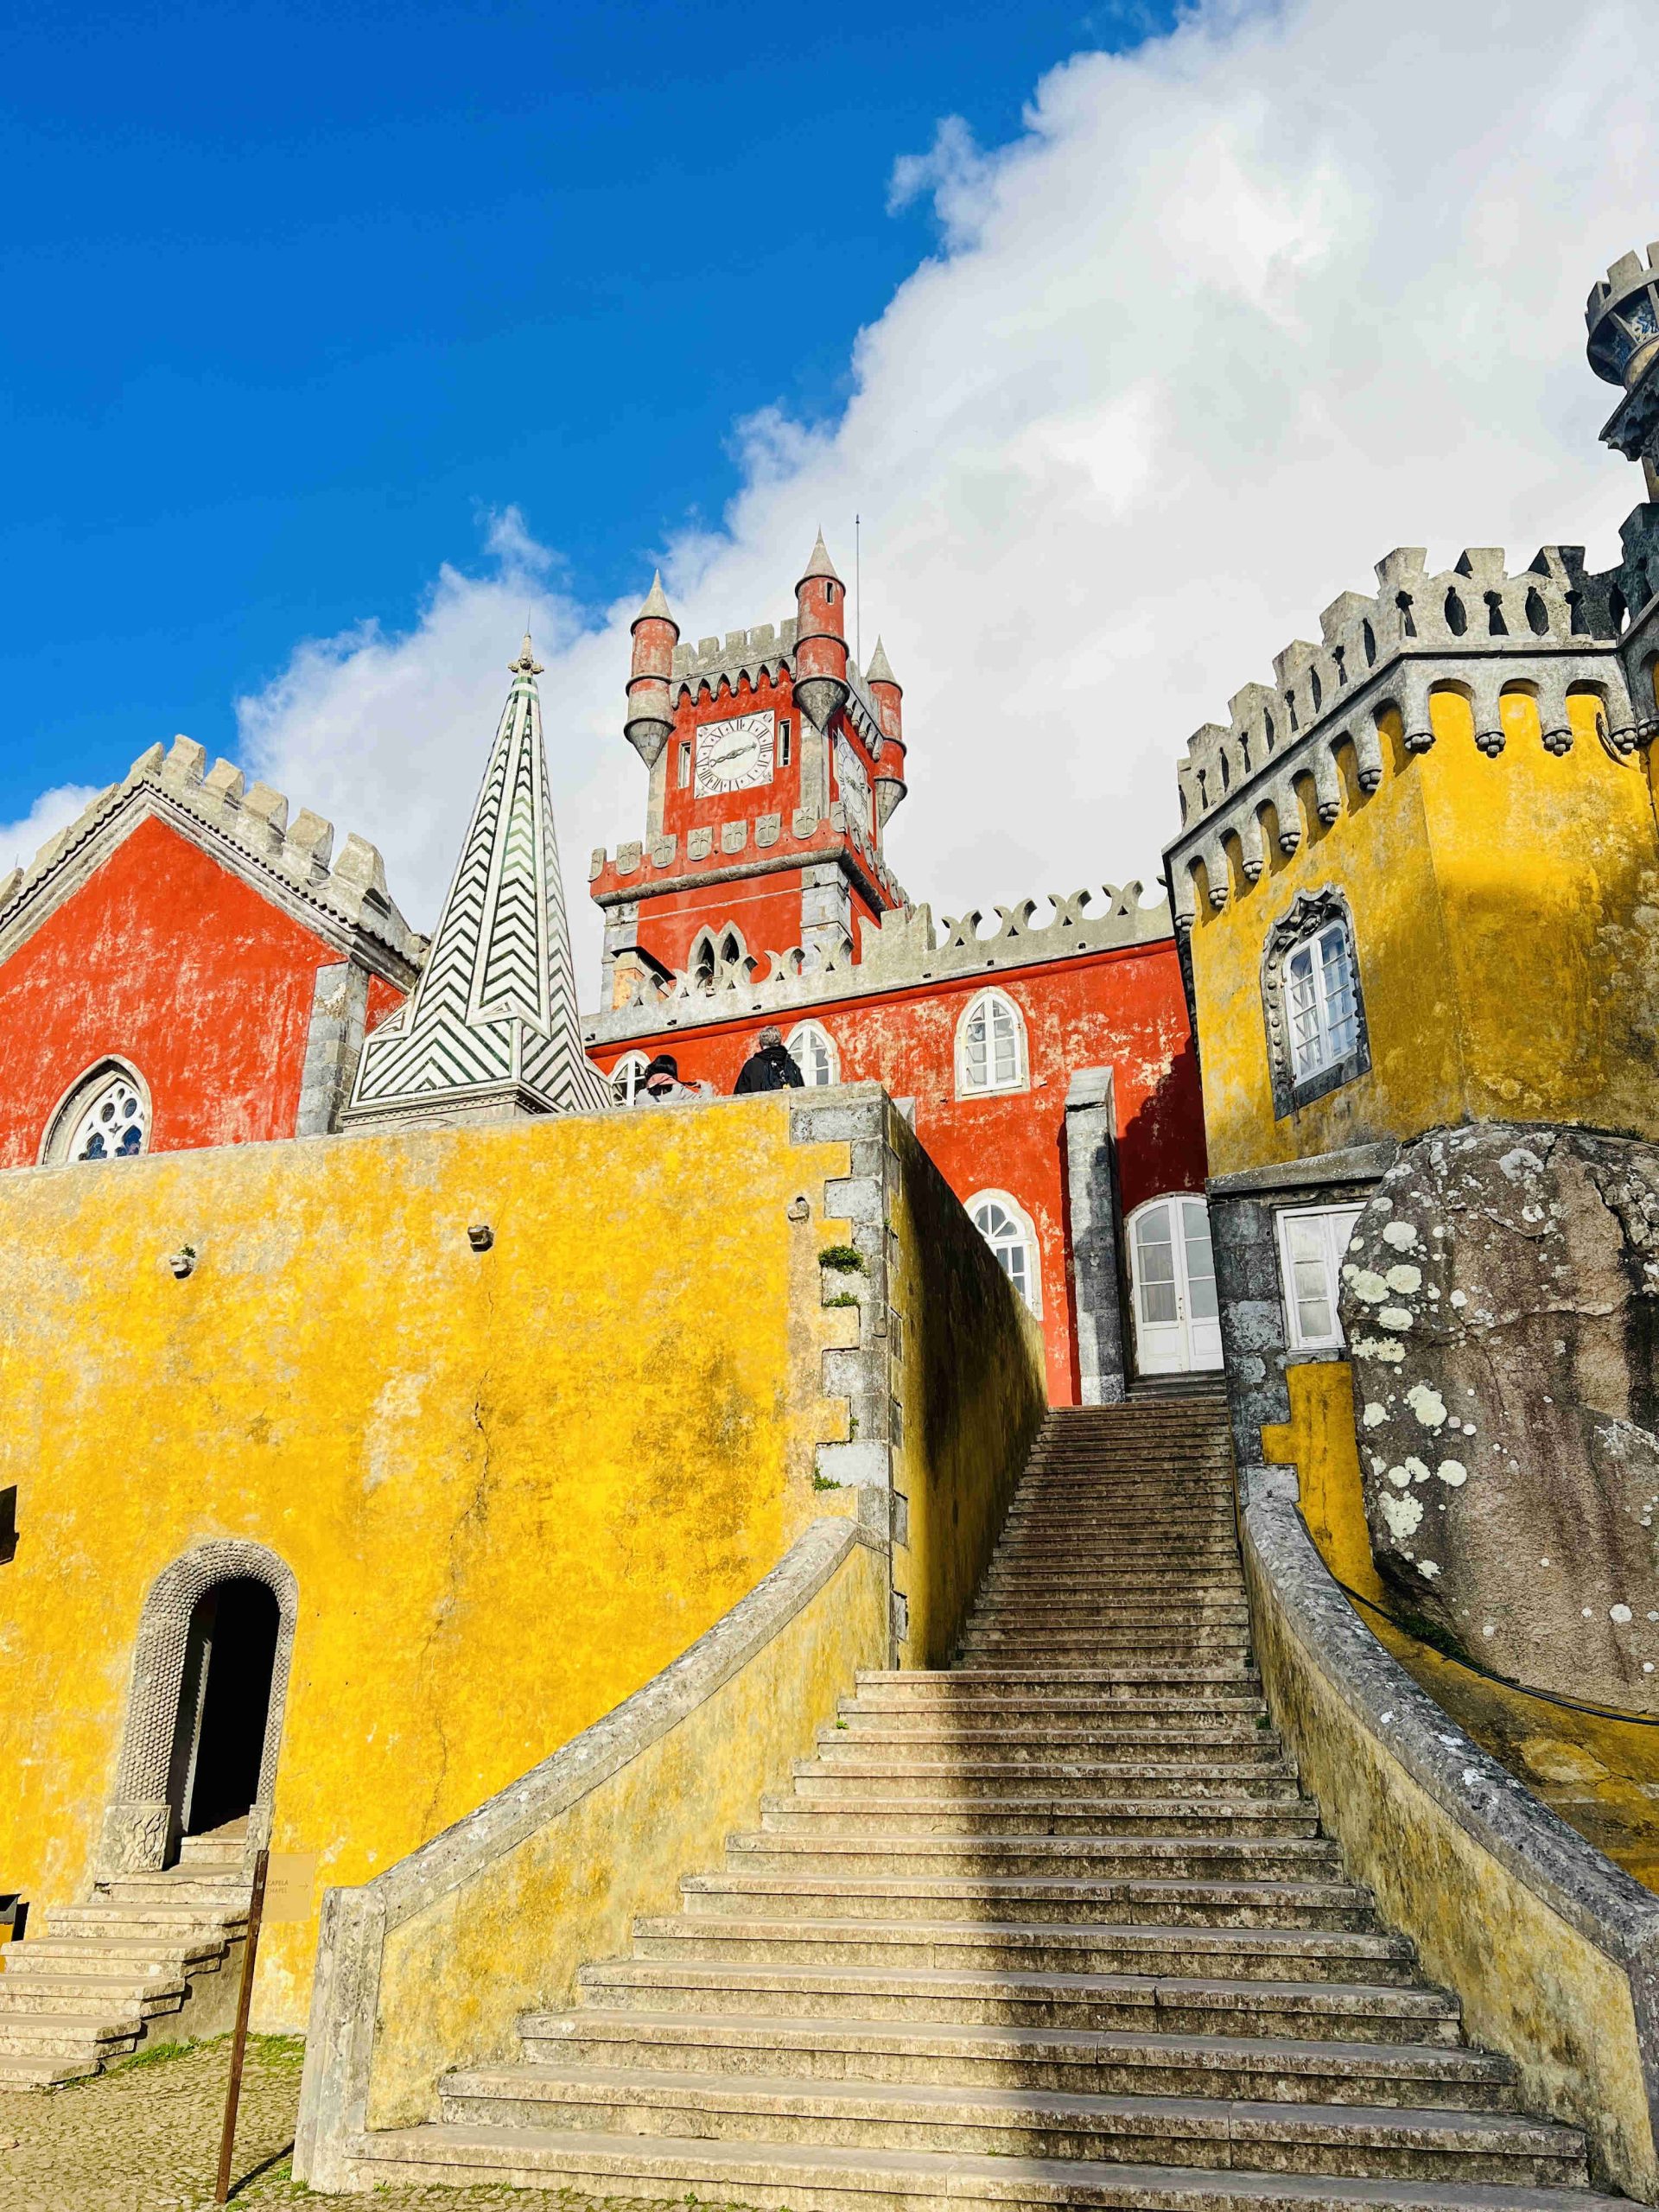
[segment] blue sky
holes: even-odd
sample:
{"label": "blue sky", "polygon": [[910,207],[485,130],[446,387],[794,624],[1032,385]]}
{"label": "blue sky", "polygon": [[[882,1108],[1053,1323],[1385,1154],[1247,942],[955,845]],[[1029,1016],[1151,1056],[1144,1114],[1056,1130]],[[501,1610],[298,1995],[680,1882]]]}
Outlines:
{"label": "blue sky", "polygon": [[782,617],[818,524],[845,565],[861,512],[865,646],[879,628],[905,689],[911,794],[887,839],[900,880],[941,914],[1158,874],[1184,742],[1343,592],[1365,589],[1390,547],[1505,547],[1516,570],[1552,539],[1609,563],[1640,479],[1596,442],[1612,398],[1584,366],[1584,295],[1611,258],[1659,233],[1659,111],[1625,57],[1649,42],[1652,0],[1488,0],[1481,10],[1376,0],[1192,0],[1180,10],[849,4],[822,16],[730,6],[192,8],[14,12],[0,38],[0,179],[5,188],[0,474],[0,873],[156,740],[183,731],[384,848],[392,890],[418,927],[434,920],[527,607],[533,613],[578,966],[591,990],[598,960],[586,855],[641,833],[645,773],[620,734],[629,619],[657,559],[690,637]]}
{"label": "blue sky", "polygon": [[735,484],[733,424],[772,402],[810,422],[845,402],[851,340],[931,245],[927,205],[887,213],[888,173],[950,111],[992,140],[1007,137],[1039,72],[1115,25],[1047,0],[957,10],[854,0],[823,11],[715,4],[403,5],[47,9],[14,13],[0,62],[6,248],[0,677],[7,708],[0,821],[21,816],[44,785],[109,780],[152,740],[184,728],[214,749],[234,750],[233,698],[275,676],[297,641],[370,619],[404,625],[440,564],[474,548],[483,512],[517,503],[580,602],[632,589],[651,552],[695,518],[715,520]]}

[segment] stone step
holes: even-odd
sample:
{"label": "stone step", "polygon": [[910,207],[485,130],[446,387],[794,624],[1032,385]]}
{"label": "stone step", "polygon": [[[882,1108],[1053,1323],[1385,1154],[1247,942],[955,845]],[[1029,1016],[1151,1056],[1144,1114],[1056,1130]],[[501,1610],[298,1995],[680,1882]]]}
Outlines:
{"label": "stone step", "polygon": [[1096,1714],[1111,1719],[1122,1712],[1188,1712],[1192,1714],[1224,1714],[1227,1712],[1264,1712],[1260,1676],[1230,1663],[1199,1668],[1119,1668],[1082,1680],[1072,1675],[1061,1684],[1044,1668],[959,1668],[951,1675],[912,1675],[907,1681],[861,1681],[855,1695],[840,1702],[842,1712],[996,1712],[1000,1714]]}
{"label": "stone step", "polygon": [[1014,1877],[1058,1874],[1078,1879],[1127,1878],[1296,1879],[1339,1878],[1341,1859],[1335,1843],[1320,1837],[1029,1835],[990,1839],[954,1834],[843,1834],[765,1830],[727,1838],[726,1869],[881,1878],[932,1875]]}
{"label": "stone step", "polygon": [[92,2055],[74,2058],[54,2058],[50,2056],[0,2052],[0,2090],[38,2091],[56,2088],[95,2075],[101,2070],[101,2059]]}
{"label": "stone step", "polygon": [[146,1979],[189,1968],[192,1973],[215,1970],[230,1951],[230,1939],[207,1937],[150,1941],[137,1937],[76,1937],[48,1936],[13,1947],[8,1956],[4,1980],[8,1985],[39,1974],[60,1975],[77,1969],[104,1975],[124,1969]]}
{"label": "stone step", "polygon": [[[238,1875],[220,1875],[206,1867],[192,1876],[171,1872],[120,1877],[99,1884],[94,1901],[120,1907],[173,1907],[194,1911],[200,1918],[245,1923],[251,1898],[250,1885]],[[57,1927],[63,1915],[60,1912],[53,1915],[52,1924]]]}
{"label": "stone step", "polygon": [[1066,1598],[1037,1601],[1021,1598],[982,1599],[969,1616],[964,1632],[1043,1633],[1075,1637],[1108,1633],[1140,1642],[1155,1632],[1159,1643],[1199,1641],[1202,1631],[1226,1626],[1247,1631],[1249,1616],[1242,1598],[1195,1599],[1171,1596],[1166,1599]]}
{"label": "stone step", "polygon": [[889,1709],[866,1710],[855,1702],[843,1703],[837,1721],[820,1727],[817,1740],[827,1748],[876,1742],[913,1745],[941,1751],[993,1745],[1007,1746],[1011,1757],[1023,1745],[1040,1750],[1052,1745],[1055,1758],[1070,1757],[1071,1745],[1122,1744],[1127,1756],[1165,1758],[1163,1745],[1206,1757],[1206,1746],[1235,1745],[1277,1756],[1277,1740],[1263,1713],[1249,1713],[1235,1706],[1223,1716],[1201,1708],[1184,1713],[1160,1702],[1141,1709],[1116,1701],[1097,1715],[1025,1714],[990,1701],[981,1708],[935,1713]]}
{"label": "stone step", "polygon": [[1028,1571],[989,1570],[980,1586],[979,1603],[1002,1597],[1020,1597],[1040,1603],[1060,1602],[1073,1595],[1091,1601],[1116,1597],[1148,1599],[1189,1595],[1238,1598],[1243,1591],[1242,1571],[1236,1567],[1193,1574],[1178,1567],[1104,1566],[1090,1567],[1062,1567],[1058,1565],[1038,1578]]}
{"label": "stone step", "polygon": [[1262,1696],[1235,1680],[1198,1694],[1179,1686],[1142,1685],[1114,1698],[1087,1689],[1077,1695],[992,1696],[917,1700],[895,1693],[868,1692],[839,1701],[838,1718],[853,1729],[864,1726],[931,1731],[994,1731],[1008,1736],[1039,1736],[1051,1728],[1062,1736],[1147,1728],[1190,1731],[1195,1741],[1206,1731],[1254,1728],[1267,1719]]}
{"label": "stone step", "polygon": [[96,1900],[84,1904],[56,1908],[48,1916],[52,1937],[86,1937],[103,1935],[149,1936],[153,1934],[184,1939],[221,1937],[246,1928],[247,1905],[221,1911],[191,1903],[120,1903]]}
{"label": "stone step", "polygon": [[681,1913],[639,1917],[633,1926],[634,1956],[641,1960],[683,1960],[715,1966],[722,1962],[876,1966],[1089,1974],[1144,1974],[1250,1979],[1408,1981],[1414,1967],[1413,1948],[1401,1937],[1374,1932],[1039,1923],[986,1925],[947,1921],[881,1923],[834,1919],[782,1921]]}
{"label": "stone step", "polygon": [[765,1964],[630,1959],[587,1964],[577,1974],[582,2006],[696,2014],[760,2013],[786,2018],[849,2018],[1096,2031],[1154,2028],[1161,2033],[1316,2038],[1370,2043],[1433,2042],[1452,2049],[1461,2043],[1456,1999],[1418,1984],[1134,1974],[1106,1975],[1027,1970]]}
{"label": "stone step", "polygon": [[1052,1877],[891,1877],[884,1879],[722,1872],[683,1878],[681,1891],[685,1910],[741,1916],[834,1912],[836,1918],[960,1919],[978,1923],[1055,1921],[1073,1924],[1103,1914],[1117,1922],[1172,1927],[1196,1925],[1374,1929],[1374,1903],[1369,1891],[1344,1882],[1202,1881],[1166,1879],[1079,1882]]}
{"label": "stone step", "polygon": [[938,1724],[890,1725],[874,1719],[820,1731],[817,1755],[829,1763],[876,1758],[942,1765],[983,1758],[997,1764],[1036,1766],[1083,1764],[1109,1767],[1151,1763],[1174,1767],[1219,1763],[1261,1768],[1281,1764],[1283,1752],[1274,1732],[1248,1719],[1204,1732],[1160,1726],[1147,1716],[1144,1726],[1085,1730],[1067,1726],[1058,1731],[975,1724],[965,1730]]}
{"label": "stone step", "polygon": [[959,2212],[963,2209],[1029,2207],[1035,2212],[1629,2212],[1628,2202],[1575,2190],[1401,2177],[1371,2178],[1300,2172],[980,2157],[951,2152],[868,2151],[824,2145],[714,2142],[705,2139],[432,2123],[375,2135],[365,2148],[367,2185],[474,2182],[529,2188],[555,2186],[582,2196],[774,2204],[785,2200],[793,2212]]}
{"label": "stone step", "polygon": [[1502,2113],[1409,2108],[1012,2090],[981,2096],[954,2086],[819,2082],[784,2076],[707,2076],[520,2064],[450,2075],[442,2087],[442,2118],[463,2126],[557,2126],[588,2133],[648,2133],[763,2144],[821,2145],[876,2151],[910,2150],[1019,2158],[1116,2161],[1194,2166],[1238,2163],[1266,2171],[1278,2170],[1573,2187],[1588,2180],[1584,2141],[1577,2131]]}
{"label": "stone step", "polygon": [[80,2013],[0,2013],[0,2055],[56,2060],[90,2061],[93,2068],[134,2049],[143,2031],[143,2022],[137,2013],[109,2014],[96,2018]]}
{"label": "stone step", "polygon": [[1103,1661],[1120,1656],[1130,1664],[1150,1665],[1166,1659],[1184,1661],[1189,1655],[1223,1661],[1230,1657],[1239,1662],[1252,1646],[1248,1624],[1173,1624],[1162,1628],[1153,1626],[987,1625],[976,1621],[969,1624],[961,1638],[962,1662],[969,1666],[1010,1659],[1065,1668],[1070,1664],[1098,1668]]}
{"label": "stone step", "polygon": [[38,2013],[72,2014],[92,2018],[131,2012],[145,2018],[181,2010],[187,1985],[183,1974],[72,1974],[0,1977],[0,2020]]}
{"label": "stone step", "polygon": [[849,1794],[901,1799],[956,1796],[1007,1803],[1035,1796],[1086,1798],[1101,1802],[1249,1798],[1257,1802],[1301,1802],[1295,1777],[1286,1767],[1210,1763],[1160,1766],[1094,1763],[1038,1766],[1026,1763],[959,1758],[949,1764],[830,1754],[793,1764],[796,1797],[829,1800]]}
{"label": "stone step", "polygon": [[1098,1798],[1033,1797],[1021,1802],[987,1797],[916,1798],[901,1802],[850,1793],[823,1805],[795,1798],[762,1797],[762,1827],[767,1833],[845,1834],[868,1839],[877,1835],[951,1834],[972,1848],[992,1838],[1020,1834],[1047,1836],[1183,1835],[1314,1836],[1319,1818],[1311,1800],[1288,1807],[1249,1800],[1160,1801],[1142,1805]]}
{"label": "stone step", "polygon": [[1503,2111],[1513,2108],[1515,2072],[1506,2058],[1430,2043],[1374,2044],[1243,2036],[1192,2037],[1138,2030],[977,2028],[935,2022],[788,2021],[755,2016],[583,2011],[572,2014],[531,2014],[519,2023],[524,2056],[531,2063],[745,2075],[777,2073],[785,2059],[791,2078],[848,2082],[958,2084],[976,2088],[1042,2088],[1105,2094],[1210,2095],[1263,2101],[1417,2106]]}

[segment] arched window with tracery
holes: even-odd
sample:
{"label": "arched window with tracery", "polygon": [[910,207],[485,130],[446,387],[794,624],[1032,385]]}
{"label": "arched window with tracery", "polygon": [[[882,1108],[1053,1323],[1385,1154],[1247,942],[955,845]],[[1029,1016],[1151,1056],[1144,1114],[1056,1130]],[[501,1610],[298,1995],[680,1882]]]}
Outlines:
{"label": "arched window with tracery", "polygon": [[786,1048],[799,1070],[805,1087],[822,1087],[837,1084],[841,1080],[839,1052],[835,1042],[818,1023],[809,1021],[798,1025],[786,1039]]}
{"label": "arched window with tracery", "polygon": [[1009,1193],[998,1190],[985,1190],[969,1199],[967,1211],[997,1261],[1033,1313],[1041,1317],[1040,1273],[1036,1235],[1030,1217]]}
{"label": "arched window with tracery", "polygon": [[648,1062],[647,1056],[641,1052],[633,1052],[625,1055],[612,1071],[610,1079],[612,1099],[618,1106],[631,1107],[634,1105]]}
{"label": "arched window with tracery", "polygon": [[988,988],[974,996],[959,1022],[957,1039],[957,1084],[958,1096],[992,1094],[1025,1089],[1029,1078],[1024,1020],[1014,1001],[1001,989]]}
{"label": "arched window with tracery", "polygon": [[50,1119],[41,1154],[43,1162],[85,1161],[135,1157],[148,1150],[151,1123],[151,1106],[147,1087],[136,1070],[112,1058],[99,1063],[73,1085]]}

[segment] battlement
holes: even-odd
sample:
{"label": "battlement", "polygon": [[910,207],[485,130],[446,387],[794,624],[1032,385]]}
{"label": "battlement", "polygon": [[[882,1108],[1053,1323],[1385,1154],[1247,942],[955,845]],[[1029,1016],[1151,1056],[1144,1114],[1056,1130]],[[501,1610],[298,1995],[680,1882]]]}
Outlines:
{"label": "battlement", "polygon": [[[766,624],[701,639],[695,645],[678,644],[673,650],[670,683],[675,696],[686,693],[695,698],[705,687],[710,697],[718,697],[723,686],[734,694],[745,678],[753,690],[763,680],[776,682],[783,672],[792,674],[798,621],[792,616],[778,625]],[[874,757],[879,758],[883,741],[880,721],[867,681],[849,655],[846,671],[849,694],[845,712]]]}
{"label": "battlement", "polygon": [[257,872],[280,899],[336,938],[365,938],[385,957],[372,963],[405,987],[418,970],[426,942],[409,926],[391,898],[378,849],[353,833],[334,855],[334,825],[304,808],[290,820],[289,798],[262,782],[249,786],[242,772],[221,758],[209,769],[205,747],[180,735],[167,748],[157,742],[136,761],[124,780],[102,791],[69,826],[42,845],[29,864],[0,880],[0,943],[14,936],[41,899],[51,896],[67,873],[89,874],[111,847],[125,817],[137,809],[184,821],[232,846],[237,861]]}
{"label": "battlement", "polygon": [[628,979],[629,1002],[583,1020],[583,1044],[607,1047],[674,1027],[695,1027],[764,1012],[803,1013],[833,1002],[958,976],[995,974],[1054,960],[1156,943],[1170,937],[1173,919],[1166,899],[1142,904],[1139,881],[1120,887],[1105,886],[1100,904],[1087,887],[1067,897],[1050,896],[1048,918],[1037,924],[1038,899],[995,907],[999,926],[982,936],[979,909],[935,925],[928,905],[902,906],[874,921],[860,919],[860,959],[796,948],[717,964],[713,976],[679,970],[665,976],[642,968]]}
{"label": "battlement", "polygon": [[[1397,549],[1376,564],[1376,594],[1344,593],[1324,611],[1319,644],[1295,639],[1274,658],[1274,684],[1247,683],[1230,701],[1229,725],[1207,724],[1194,734],[1178,772],[1185,826],[1231,808],[1241,787],[1273,773],[1319,736],[1328,744],[1351,735],[1363,763],[1376,740],[1364,734],[1376,711],[1392,703],[1402,715],[1408,747],[1424,750],[1430,742],[1427,695],[1435,681],[1461,680],[1473,697],[1483,749],[1503,750],[1497,702],[1505,684],[1521,677],[1538,696],[1548,744],[1566,732],[1566,691],[1581,681],[1612,683],[1607,703],[1611,729],[1633,744],[1635,723],[1618,667],[1618,649],[1631,607],[1644,605],[1659,580],[1659,535],[1653,509],[1643,507],[1625,525],[1625,558],[1618,568],[1601,574],[1586,571],[1581,547],[1546,546],[1524,569],[1510,574],[1499,549],[1470,549],[1446,572],[1428,573],[1422,548]],[[1369,711],[1363,721],[1354,719],[1363,700]]]}
{"label": "battlement", "polygon": [[1274,658],[1275,684],[1248,683],[1230,702],[1230,724],[1201,727],[1178,766],[1184,830],[1167,849],[1178,925],[1192,915],[1192,867],[1202,861],[1212,905],[1224,906],[1231,877],[1224,847],[1235,839],[1245,880],[1254,884],[1263,865],[1263,813],[1271,807],[1281,849],[1294,853],[1303,834],[1297,783],[1309,782],[1319,819],[1334,823],[1344,804],[1341,754],[1350,747],[1360,791],[1375,791],[1384,773],[1383,721],[1395,715],[1406,753],[1421,755],[1435,744],[1430,696],[1449,689],[1468,701],[1478,750],[1494,760],[1505,750],[1504,695],[1524,694],[1535,709],[1538,736],[1547,752],[1564,755],[1575,742],[1568,697],[1592,694],[1607,749],[1623,758],[1659,734],[1650,677],[1633,691],[1625,657],[1651,664],[1652,600],[1659,583],[1659,507],[1641,505],[1624,522],[1621,564],[1601,574],[1586,571],[1581,547],[1546,546],[1524,569],[1510,574],[1498,549],[1468,549],[1449,571],[1428,573],[1422,549],[1398,549],[1376,565],[1376,594],[1344,594],[1324,611],[1321,644],[1295,639]]}
{"label": "battlement", "polygon": [[845,839],[852,845],[869,875],[895,906],[904,905],[906,897],[865,827],[837,801],[823,818],[808,810],[797,810],[786,823],[779,811],[691,830],[685,837],[683,861],[679,837],[672,833],[620,845],[613,858],[605,848],[593,849],[588,874],[594,897],[601,904],[614,903],[618,895],[636,896],[706,868],[716,878],[721,868],[736,862],[746,874],[753,871],[754,854],[770,855],[777,864],[786,864],[792,855],[821,857],[827,839]]}

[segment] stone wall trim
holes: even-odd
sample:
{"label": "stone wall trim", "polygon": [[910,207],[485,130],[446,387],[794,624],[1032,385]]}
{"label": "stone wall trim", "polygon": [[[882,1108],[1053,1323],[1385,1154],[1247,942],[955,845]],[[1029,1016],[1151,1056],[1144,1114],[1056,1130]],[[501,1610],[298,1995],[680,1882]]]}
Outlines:
{"label": "stone wall trim", "polygon": [[[1645,2202],[1659,2192],[1659,1899],[1605,1858],[1467,1737],[1374,1637],[1339,1592],[1302,1523],[1280,1468],[1278,1483],[1252,1484],[1241,1522],[1246,1569],[1267,1694],[1277,1723],[1303,1770],[1313,1766],[1281,1651],[1287,1633],[1321,1687],[1344,1707],[1358,1730],[1434,1803],[1471,1846],[1618,1971],[1629,1996],[1630,2049],[1619,2053],[1590,2015],[1590,1992],[1573,1986],[1570,1958],[1550,1961],[1551,1972],[1534,1976],[1533,2040],[1515,2032],[1495,1994],[1443,1951],[1424,1915],[1417,1927],[1397,1870],[1367,1862],[1367,1811],[1351,1793],[1324,1792],[1356,1878],[1373,1883],[1387,1916],[1417,1942],[1430,1972],[1450,1981],[1464,2001],[1472,2033],[1516,2060],[1527,2100],[1586,2130],[1599,2173]],[[1640,2086],[1622,2112],[1597,2099],[1588,2083],[1562,2085],[1560,2047],[1575,2040],[1580,2048],[1606,2044],[1610,2068]],[[1486,1935],[1483,1897],[1472,1889],[1467,1902],[1467,1966],[1474,1969]]]}

